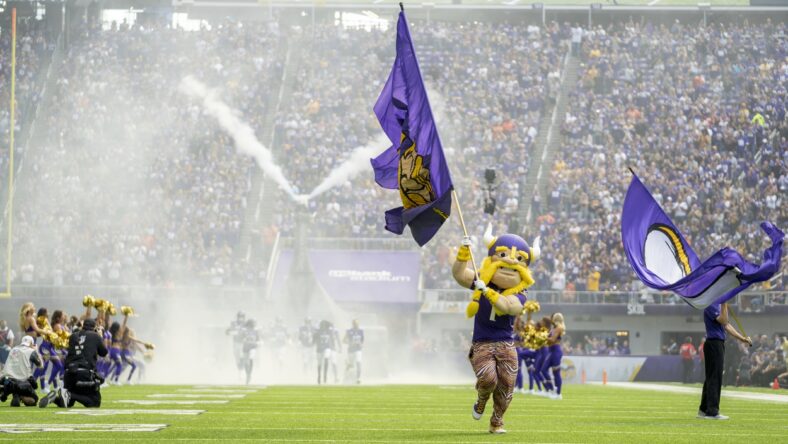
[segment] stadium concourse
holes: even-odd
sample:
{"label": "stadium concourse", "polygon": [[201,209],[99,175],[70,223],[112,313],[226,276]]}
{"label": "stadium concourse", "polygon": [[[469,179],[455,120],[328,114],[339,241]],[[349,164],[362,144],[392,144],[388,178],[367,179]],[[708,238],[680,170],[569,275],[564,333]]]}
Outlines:
{"label": "stadium concourse", "polygon": [[[134,329],[158,348],[147,356],[143,386],[113,385],[102,389],[102,409],[13,409],[2,403],[1,434],[53,432],[34,439],[97,440],[87,430],[114,439],[298,442],[480,442],[474,434],[486,432],[470,421],[473,374],[467,361],[472,327],[462,314],[471,292],[457,288],[450,272],[462,235],[455,213],[424,249],[384,231],[384,211],[399,205],[397,193],[376,186],[370,167],[308,200],[302,199],[342,166],[360,146],[389,147],[371,110],[394,60],[394,11],[370,13],[347,4],[333,11],[330,1],[303,11],[271,3],[249,6],[249,16],[167,5],[164,12],[104,9],[74,3],[66,16],[50,5],[33,10],[19,6],[15,129],[4,104],[0,112],[0,184],[8,180],[10,130],[16,137],[13,226],[3,217],[1,237],[12,240],[0,262],[9,272],[12,298],[0,300],[0,351],[7,353],[28,332],[22,303],[75,314],[85,293],[135,307]],[[489,222],[497,233],[519,233],[530,243],[540,236],[542,256],[529,267],[536,281],[527,298],[541,303],[539,318],[560,310],[566,318],[561,373],[567,383],[562,403],[517,392],[506,421],[517,441],[618,442],[776,441],[785,435],[788,376],[787,306],[784,272],[738,297],[735,306],[755,344],[727,343],[722,409],[736,420],[722,425],[696,421],[698,383],[703,382],[703,316],[673,295],[646,291],[632,273],[621,245],[620,215],[631,166],[703,256],[726,244],[758,261],[767,241],[757,227],[763,219],[788,227],[788,115],[788,29],[785,9],[769,16],[717,14],[706,23],[696,11],[602,15],[587,24],[587,9],[550,11],[544,24],[536,14],[520,21],[526,5],[476,1],[456,6],[440,1],[414,15],[410,30],[476,257],[486,256],[481,235]],[[256,139],[292,186],[291,194],[236,148],[240,139]],[[9,103],[10,47],[8,1],[0,15],[0,104]],[[228,131],[227,119],[206,110],[209,99],[228,105],[228,114],[252,128],[251,134]],[[188,97],[181,88],[188,75],[209,87],[205,101]],[[468,17],[458,15],[476,3],[496,7]],[[323,388],[310,386],[323,370]],[[117,382],[132,379],[123,366]],[[62,321],[67,330],[80,320]]]}

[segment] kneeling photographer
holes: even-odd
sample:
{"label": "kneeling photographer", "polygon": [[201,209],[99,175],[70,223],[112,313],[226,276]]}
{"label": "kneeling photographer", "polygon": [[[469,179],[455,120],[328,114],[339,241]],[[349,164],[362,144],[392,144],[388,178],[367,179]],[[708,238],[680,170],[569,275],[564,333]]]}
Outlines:
{"label": "kneeling photographer", "polygon": [[60,407],[72,407],[76,401],[88,408],[95,408],[100,407],[101,402],[100,385],[105,381],[95,372],[97,356],[105,357],[108,353],[100,335],[94,331],[96,326],[94,319],[85,319],[81,330],[72,334],[70,338],[68,352],[65,364],[64,387],[55,392],[49,394],[41,400],[39,406],[43,408],[53,401]]}
{"label": "kneeling photographer", "polygon": [[41,367],[42,363],[40,357],[35,349],[35,340],[30,336],[24,336],[20,344],[11,350],[5,365],[0,373],[0,402],[5,402],[10,395],[12,398],[11,407],[20,407],[20,402],[28,406],[34,406],[38,399],[36,392],[37,385],[35,380],[32,376],[34,367]]}

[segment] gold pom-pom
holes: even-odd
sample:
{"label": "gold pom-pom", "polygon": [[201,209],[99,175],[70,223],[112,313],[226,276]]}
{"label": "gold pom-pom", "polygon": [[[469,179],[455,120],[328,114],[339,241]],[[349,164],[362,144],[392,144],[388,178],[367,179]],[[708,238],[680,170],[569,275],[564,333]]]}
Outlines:
{"label": "gold pom-pom", "polygon": [[95,305],[95,298],[91,295],[87,295],[83,297],[83,301],[82,303],[84,307],[90,307]]}
{"label": "gold pom-pom", "polygon": [[528,301],[524,304],[523,308],[523,312],[526,313],[534,313],[540,311],[540,304],[536,301]]}
{"label": "gold pom-pom", "polygon": [[152,343],[145,343],[144,345],[147,350],[151,350],[155,349],[155,345]]}
{"label": "gold pom-pom", "polygon": [[107,310],[109,314],[114,316],[117,313],[114,304],[107,302]]}
{"label": "gold pom-pom", "polygon": [[132,307],[128,306],[122,306],[121,309],[121,311],[124,315],[128,316],[132,316],[134,315],[134,311]]}

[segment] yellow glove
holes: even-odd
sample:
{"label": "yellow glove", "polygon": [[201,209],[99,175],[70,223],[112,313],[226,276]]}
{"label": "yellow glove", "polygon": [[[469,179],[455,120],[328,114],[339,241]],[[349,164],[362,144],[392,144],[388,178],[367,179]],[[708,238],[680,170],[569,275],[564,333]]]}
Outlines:
{"label": "yellow glove", "polygon": [[485,297],[489,300],[492,305],[494,305],[501,296],[500,293],[499,293],[492,289],[488,288],[487,288],[485,292],[483,293]]}
{"label": "yellow glove", "polygon": [[463,245],[458,249],[456,260],[462,262],[466,262],[470,261],[471,257],[470,256],[470,250],[468,246],[464,245]]}

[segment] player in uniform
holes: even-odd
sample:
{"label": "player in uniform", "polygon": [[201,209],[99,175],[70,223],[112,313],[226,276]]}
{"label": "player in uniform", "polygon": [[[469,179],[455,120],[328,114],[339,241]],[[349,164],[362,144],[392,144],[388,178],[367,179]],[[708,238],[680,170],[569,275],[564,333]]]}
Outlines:
{"label": "player in uniform", "polygon": [[312,324],[311,318],[306,317],[303,325],[298,329],[298,339],[302,349],[302,361],[305,374],[310,371],[314,362],[315,354],[314,347],[315,333],[316,329]]}
{"label": "player in uniform", "polygon": [[255,320],[250,319],[245,322],[244,328],[241,331],[242,341],[241,359],[245,373],[246,378],[245,380],[247,385],[250,384],[252,371],[258,345],[260,341],[260,337],[255,325]]}
{"label": "player in uniform", "polygon": [[244,373],[244,363],[242,359],[243,339],[243,332],[246,322],[246,317],[244,313],[239,311],[236,316],[236,320],[232,321],[229,327],[226,331],[226,335],[233,335],[233,354],[239,374]]}
{"label": "player in uniform", "polygon": [[323,384],[327,383],[328,366],[333,366],[335,379],[337,379],[334,355],[337,348],[337,335],[335,330],[330,322],[326,320],[322,320],[318,328],[315,333],[315,337],[314,341],[315,345],[318,364],[317,368],[318,372],[318,384],[321,384],[321,375]]}
{"label": "player in uniform", "polygon": [[362,358],[362,349],[364,341],[364,331],[360,329],[358,320],[353,320],[353,324],[352,328],[348,329],[345,334],[344,341],[348,346],[347,369],[352,370],[355,366],[356,374],[356,383],[361,384]]}

